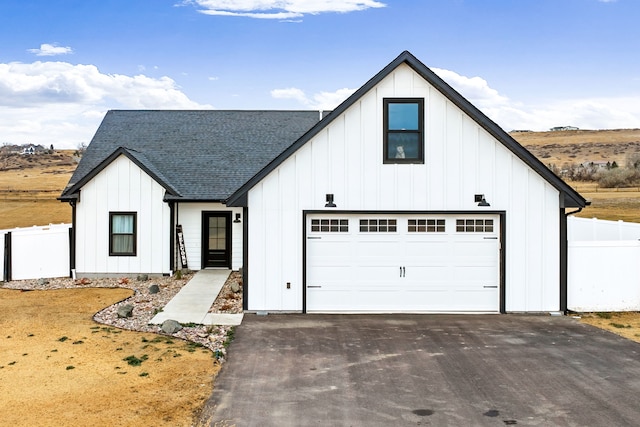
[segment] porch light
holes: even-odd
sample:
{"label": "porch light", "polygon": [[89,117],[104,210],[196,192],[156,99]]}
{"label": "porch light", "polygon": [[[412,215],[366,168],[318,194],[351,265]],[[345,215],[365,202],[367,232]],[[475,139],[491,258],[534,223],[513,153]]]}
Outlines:
{"label": "porch light", "polygon": [[236,213],[235,216],[235,220],[232,222],[236,223],[240,223],[241,221],[241,215],[240,213]]}
{"label": "porch light", "polygon": [[491,205],[487,202],[485,197],[484,194],[475,194],[474,198],[474,202],[478,203],[478,206],[483,207],[487,207]]}
{"label": "porch light", "polygon": [[336,207],[336,205],[334,202],[334,194],[326,194],[326,202],[325,207]]}

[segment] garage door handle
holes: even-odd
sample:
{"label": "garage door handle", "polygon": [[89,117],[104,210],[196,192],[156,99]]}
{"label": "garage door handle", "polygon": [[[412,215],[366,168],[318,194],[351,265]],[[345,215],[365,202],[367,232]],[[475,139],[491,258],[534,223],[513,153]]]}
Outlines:
{"label": "garage door handle", "polygon": [[405,272],[406,274],[405,267],[400,266],[402,267],[398,267],[400,268],[400,277],[405,277]]}
{"label": "garage door handle", "polygon": [[320,288],[323,286],[317,285],[308,285],[307,288]]}
{"label": "garage door handle", "polygon": [[487,285],[483,286],[483,288],[498,288],[498,286],[496,285]]}
{"label": "garage door handle", "polygon": [[317,236],[308,236],[307,239],[321,239],[321,237],[319,236],[315,237]]}
{"label": "garage door handle", "polygon": [[484,239],[492,239],[496,240],[499,238],[497,237],[484,237]]}

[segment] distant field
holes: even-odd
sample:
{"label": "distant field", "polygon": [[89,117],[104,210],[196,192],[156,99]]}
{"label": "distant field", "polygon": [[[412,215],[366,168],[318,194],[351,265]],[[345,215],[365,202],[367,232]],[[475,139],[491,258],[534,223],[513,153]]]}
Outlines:
{"label": "distant field", "polygon": [[[73,156],[73,150],[68,151],[62,150],[49,155],[42,154],[30,156],[0,156],[0,229],[66,222],[71,222],[71,206],[56,200],[66,185],[77,163]],[[621,130],[538,132],[511,132],[513,137],[546,164],[553,163],[560,166],[565,162],[572,163],[580,163],[594,161],[615,161],[621,166],[626,165],[626,160],[630,155],[640,153],[640,129]],[[575,216],[581,217],[640,222],[640,188],[616,189],[601,189],[594,183],[570,182],[571,186],[593,203]]]}
{"label": "distant field", "polygon": [[640,129],[623,129],[619,130],[604,130],[592,131],[586,130],[546,132],[513,132],[509,134],[544,163],[561,166],[565,163],[581,164],[587,162],[614,161],[620,166],[626,165],[629,156],[640,153]]}
{"label": "distant field", "polygon": [[619,220],[640,223],[640,188],[603,189],[598,187],[596,183],[570,182],[569,184],[592,204],[574,216],[586,218],[596,218],[610,220]]}
{"label": "distant field", "polygon": [[53,154],[42,154],[26,156],[2,156],[0,163],[0,229],[38,225],[46,225],[50,223],[71,223],[71,207],[67,204],[56,200],[66,185],[77,164],[72,155],[74,151],[59,151]]}

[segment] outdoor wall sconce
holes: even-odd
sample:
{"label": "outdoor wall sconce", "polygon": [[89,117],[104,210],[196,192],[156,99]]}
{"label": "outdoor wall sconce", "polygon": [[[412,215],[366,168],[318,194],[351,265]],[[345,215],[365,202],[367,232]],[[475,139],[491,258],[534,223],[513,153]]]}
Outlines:
{"label": "outdoor wall sconce", "polygon": [[240,213],[236,213],[235,216],[235,220],[232,222],[236,223],[240,223],[241,221],[241,215]]}
{"label": "outdoor wall sconce", "polygon": [[326,202],[325,207],[336,207],[336,205],[334,202],[334,194],[326,194]]}
{"label": "outdoor wall sconce", "polygon": [[478,206],[483,207],[487,207],[491,205],[486,201],[484,194],[475,194],[474,198],[474,202],[478,203]]}

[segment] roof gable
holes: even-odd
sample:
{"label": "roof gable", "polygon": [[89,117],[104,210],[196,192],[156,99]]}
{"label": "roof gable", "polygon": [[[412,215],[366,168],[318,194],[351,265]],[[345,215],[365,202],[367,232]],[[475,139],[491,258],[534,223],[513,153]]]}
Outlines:
{"label": "roof gable", "polygon": [[245,202],[248,191],[305,144],[337,118],[402,64],[406,64],[410,67],[449,100],[477,123],[486,131],[535,171],[561,193],[561,207],[583,207],[587,204],[584,198],[558,177],[533,155],[501,128],[410,53],[405,51],[383,69],[329,114],[250,179],[227,200],[227,205],[237,205]]}
{"label": "roof gable", "polygon": [[124,147],[119,147],[105,159],[100,164],[85,175],[75,184],[69,184],[60,198],[62,200],[69,200],[77,198],[71,195],[75,194],[88,182],[101,172],[118,157],[122,155],[129,159],[166,190],[169,195],[179,196],[179,194],[169,183],[163,175],[143,154]]}

